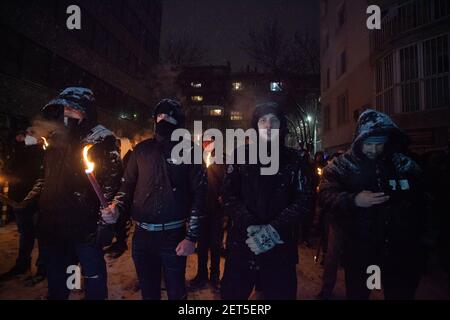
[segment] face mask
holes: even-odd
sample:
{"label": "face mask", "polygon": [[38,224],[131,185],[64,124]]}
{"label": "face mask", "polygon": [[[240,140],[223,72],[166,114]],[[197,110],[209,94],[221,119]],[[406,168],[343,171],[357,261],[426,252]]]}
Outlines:
{"label": "face mask", "polygon": [[164,120],[162,120],[156,124],[155,131],[156,134],[164,138],[170,138],[173,131],[177,129],[177,126],[170,123]]}
{"label": "face mask", "polygon": [[34,145],[36,145],[38,141],[37,140],[35,137],[28,135],[25,138],[24,143],[25,141],[25,145],[29,146]]}
{"label": "face mask", "polygon": [[64,123],[65,127],[69,129],[69,131],[76,131],[80,122],[80,120],[78,119],[66,117],[64,117]]}

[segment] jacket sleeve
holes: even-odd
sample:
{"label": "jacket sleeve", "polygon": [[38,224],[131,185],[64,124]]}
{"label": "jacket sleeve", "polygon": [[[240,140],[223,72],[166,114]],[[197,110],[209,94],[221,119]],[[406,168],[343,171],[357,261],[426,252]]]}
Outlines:
{"label": "jacket sleeve", "polygon": [[339,220],[349,217],[356,207],[354,202],[356,194],[346,190],[341,180],[342,178],[337,172],[329,167],[325,167],[323,171],[323,176],[319,188],[318,202],[321,209],[332,217]]}
{"label": "jacket sleeve", "polygon": [[112,136],[108,136],[99,146],[101,150],[98,154],[99,157],[100,169],[97,174],[97,178],[99,182],[103,194],[108,202],[111,202],[119,189],[121,181],[122,173],[122,162],[120,156],[119,150],[115,142],[115,138]]}
{"label": "jacket sleeve", "polygon": [[240,182],[241,176],[239,170],[239,165],[235,164],[227,166],[222,189],[222,197],[224,210],[225,214],[231,218],[232,226],[245,232],[248,226],[257,224],[256,219],[248,210],[242,200],[241,191],[241,186]]}
{"label": "jacket sleeve", "polygon": [[293,202],[278,215],[274,220],[270,222],[270,225],[276,229],[280,236],[281,240],[289,238],[292,231],[292,225],[298,225],[302,217],[312,213],[313,206],[314,186],[314,181],[312,177],[305,168],[299,168],[293,179],[293,186],[295,189]]}
{"label": "jacket sleeve", "polygon": [[42,163],[40,167],[39,176],[36,180],[32,188],[22,201],[21,204],[23,207],[28,208],[29,206],[36,205],[39,200],[39,198],[44,187],[45,166],[45,162],[43,158]]}
{"label": "jacket sleeve", "polygon": [[206,168],[202,165],[196,164],[191,164],[193,165],[188,165],[189,169],[190,189],[192,196],[192,203],[189,217],[187,233],[185,239],[195,242],[197,241],[201,228],[202,219],[204,218],[204,210],[205,198],[207,190],[207,184],[208,184]]}
{"label": "jacket sleeve", "polygon": [[35,181],[35,182],[31,190],[24,199],[21,204],[25,207],[30,207],[28,206],[34,205],[38,202],[39,198],[44,187],[44,178],[40,178]]}
{"label": "jacket sleeve", "polygon": [[127,165],[124,172],[119,190],[114,197],[113,202],[117,205],[121,212],[129,212],[135,189],[138,176],[138,169],[136,151],[132,151],[127,162]]}

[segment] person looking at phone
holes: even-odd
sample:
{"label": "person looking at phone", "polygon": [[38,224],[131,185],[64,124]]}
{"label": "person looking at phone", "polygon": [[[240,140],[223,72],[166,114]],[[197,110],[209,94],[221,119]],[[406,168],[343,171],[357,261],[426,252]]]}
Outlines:
{"label": "person looking at phone", "polygon": [[366,110],[359,118],[351,147],[347,152],[336,158],[324,169],[323,176],[319,189],[319,204],[329,217],[343,229],[343,248],[347,298],[362,300],[370,298],[370,290],[367,283],[369,275],[367,271],[369,266],[379,266],[385,299],[413,299],[419,283],[427,252],[433,241],[431,226],[428,219],[429,206],[422,182],[422,171],[418,165],[407,153],[408,138],[387,115],[374,110]]}

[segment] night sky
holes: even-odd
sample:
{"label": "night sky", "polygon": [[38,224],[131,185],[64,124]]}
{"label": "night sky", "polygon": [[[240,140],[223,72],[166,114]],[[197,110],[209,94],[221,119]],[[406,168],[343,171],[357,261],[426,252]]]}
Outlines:
{"label": "night sky", "polygon": [[187,33],[192,37],[199,38],[208,50],[208,54],[205,58],[204,64],[226,64],[227,59],[231,62],[233,71],[238,71],[248,65],[255,66],[242,49],[242,43],[247,37],[249,28],[259,29],[267,21],[275,18],[287,34],[292,34],[297,30],[304,30],[311,33],[315,38],[319,38],[319,0],[201,0],[163,0],[163,16],[161,40],[162,45],[171,34]]}

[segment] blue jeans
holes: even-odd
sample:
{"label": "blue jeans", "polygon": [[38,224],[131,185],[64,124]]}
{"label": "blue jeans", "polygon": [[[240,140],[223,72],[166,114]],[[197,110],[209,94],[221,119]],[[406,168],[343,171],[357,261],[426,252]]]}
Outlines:
{"label": "blue jeans", "polygon": [[71,291],[67,287],[67,279],[73,274],[66,274],[68,265],[76,265],[80,262],[82,274],[84,276],[85,296],[85,300],[104,300],[108,298],[107,281],[107,275],[106,266],[102,250],[99,246],[94,243],[65,243],[54,245],[41,245],[41,255],[47,270],[49,300],[67,300]]}
{"label": "blue jeans", "polygon": [[137,227],[133,239],[132,254],[136,270],[139,280],[143,300],[161,300],[161,270],[163,270],[166,287],[169,300],[181,300],[186,299],[185,277],[186,261],[186,257],[177,256],[175,250],[178,244],[184,239],[185,231],[183,228],[172,230],[156,232],[149,232]]}

